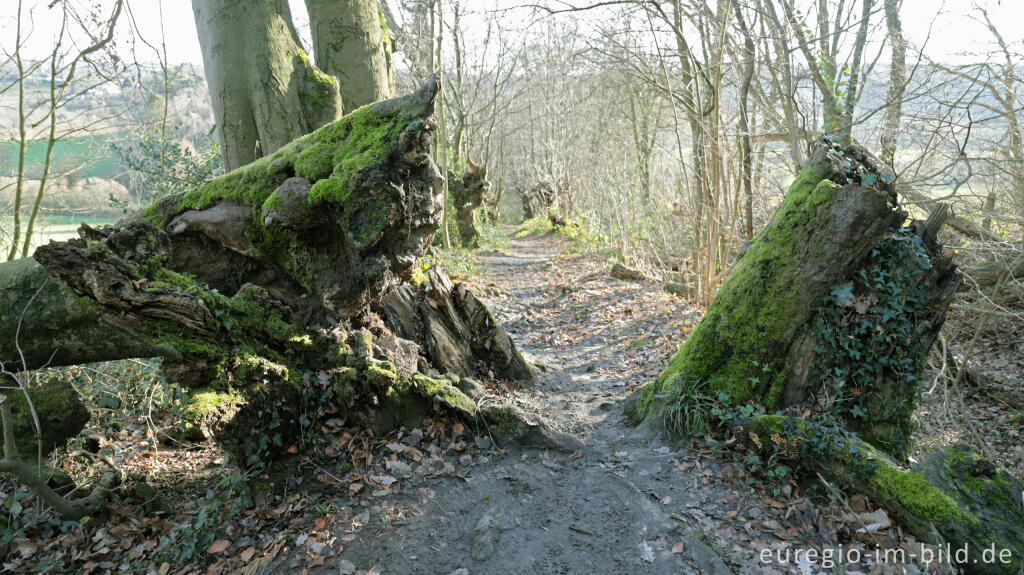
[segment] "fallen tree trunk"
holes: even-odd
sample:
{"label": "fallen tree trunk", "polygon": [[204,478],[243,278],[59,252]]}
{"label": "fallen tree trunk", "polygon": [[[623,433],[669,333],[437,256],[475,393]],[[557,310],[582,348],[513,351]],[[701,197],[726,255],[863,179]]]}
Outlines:
{"label": "fallen tree trunk", "polygon": [[803,419],[769,415],[744,419],[732,429],[743,443],[768,461],[780,463],[784,462],[817,472],[846,489],[867,495],[872,502],[883,507],[905,528],[924,542],[939,546],[948,543],[953,550],[966,552],[955,559],[957,567],[970,574],[1017,574],[1024,566],[1024,510],[1019,503],[1024,486],[1005,471],[1001,471],[963,445],[950,446],[928,455],[910,469],[904,468],[885,453],[852,435],[838,434],[826,425]]}
{"label": "fallen tree trunk", "polygon": [[[0,264],[0,361],[11,370],[139,357],[162,357],[167,377],[193,389],[180,431],[212,435],[237,465],[262,468],[293,444],[312,424],[321,406],[333,405],[349,423],[384,430],[404,424],[416,425],[433,405],[452,409],[471,417],[480,415],[476,405],[457,385],[461,371],[450,365],[433,366],[416,342],[397,337],[369,308],[411,276],[414,263],[424,254],[442,220],[441,175],[431,159],[434,99],[439,88],[435,77],[415,94],[366,106],[250,164],[186,192],[164,198],[111,228],[97,229],[82,225],[80,238],[40,247],[32,259]],[[470,319],[448,326],[455,330],[480,328],[490,313],[470,295],[458,291],[456,299]],[[528,422],[506,401],[494,398],[506,437]],[[503,344],[510,360],[521,357],[505,334]],[[493,361],[477,345],[463,351]],[[457,334],[474,345],[476,333]]]}
{"label": "fallen tree trunk", "polygon": [[284,147],[273,154],[186,192],[168,196],[111,229],[81,228],[81,239],[41,246],[34,255],[38,265],[25,260],[0,265],[0,360],[9,362],[24,354],[26,369],[130,357],[161,356],[175,361],[216,362],[199,342],[181,346],[182,340],[205,339],[211,334],[231,331],[233,322],[224,329],[221,303],[241,317],[243,308],[260,300],[259,313],[247,315],[260,322],[276,307],[289,310],[283,320],[304,326],[354,317],[411,274],[413,263],[426,249],[441,220],[440,173],[429,157],[436,81],[432,80],[416,94],[367,106]]}

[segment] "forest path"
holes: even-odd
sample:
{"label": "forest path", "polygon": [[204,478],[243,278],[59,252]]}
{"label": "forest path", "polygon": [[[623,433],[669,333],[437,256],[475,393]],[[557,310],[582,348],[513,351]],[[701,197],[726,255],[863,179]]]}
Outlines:
{"label": "forest path", "polygon": [[[684,301],[667,295],[651,282],[623,282],[607,276],[607,261],[571,253],[557,234],[512,238],[508,249],[476,255],[483,275],[470,282],[529,360],[542,370],[534,386],[508,393],[528,414],[537,414],[555,429],[579,436],[589,448],[586,455],[517,447],[501,452],[468,449],[470,464],[444,477],[406,488],[383,509],[399,510],[400,520],[378,523],[371,518],[346,544],[342,557],[362,570],[376,566],[381,574],[577,574],[778,573],[778,567],[758,565],[759,550],[786,544],[771,531],[787,529],[775,516],[794,509],[774,509],[759,493],[744,485],[741,467],[689,449],[665,445],[634,430],[622,414],[621,401],[632,387],[654,378],[700,315]],[[486,430],[476,430],[478,444],[486,436]]]}

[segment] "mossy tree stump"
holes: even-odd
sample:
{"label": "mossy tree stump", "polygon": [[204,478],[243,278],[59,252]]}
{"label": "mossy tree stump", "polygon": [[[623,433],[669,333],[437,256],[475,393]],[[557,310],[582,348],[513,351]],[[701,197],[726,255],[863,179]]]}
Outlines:
{"label": "mossy tree stump", "polygon": [[635,417],[655,419],[677,434],[699,432],[713,424],[708,405],[731,407],[756,404],[771,412],[797,406],[833,418],[861,433],[868,441],[899,457],[905,452],[922,366],[943,322],[950,299],[962,280],[935,237],[946,211],[941,211],[927,222],[907,221],[907,214],[897,207],[892,172],[858,147],[840,148],[827,140],[821,140],[771,220],[742,255],[692,334],[656,381],[642,389],[631,404]]}
{"label": "mossy tree stump", "polygon": [[453,171],[448,171],[449,189],[456,212],[456,221],[462,246],[466,248],[474,248],[478,246],[480,233],[476,225],[475,214],[483,202],[485,195],[490,187],[490,183],[486,179],[486,166],[477,165],[470,159],[467,167],[461,178]]}
{"label": "mossy tree stump", "polygon": [[919,396],[926,359],[944,321],[949,304],[963,280],[936,237],[949,209],[942,205],[924,221],[910,221],[898,206],[891,170],[857,146],[841,148],[825,138],[819,142],[772,219],[741,256],[702,319],[659,378],[638,391],[627,401],[627,410],[636,421],[647,420],[676,435],[733,432],[770,463],[816,471],[850,489],[862,491],[891,512],[922,540],[971,546],[980,555],[982,544],[1011,549],[1018,563],[997,566],[994,571],[967,566],[975,572],[1015,572],[1024,553],[1021,531],[1012,527],[1021,515],[1019,506],[1010,508],[991,499],[1005,498],[1014,484],[1003,474],[969,477],[951,457],[937,459],[926,472],[903,469],[914,428],[912,417]]}

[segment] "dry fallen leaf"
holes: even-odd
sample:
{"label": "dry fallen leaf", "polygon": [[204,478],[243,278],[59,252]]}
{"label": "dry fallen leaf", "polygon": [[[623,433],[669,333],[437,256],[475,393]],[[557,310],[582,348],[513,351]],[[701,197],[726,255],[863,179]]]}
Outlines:
{"label": "dry fallen leaf", "polygon": [[386,487],[396,482],[398,480],[393,477],[389,475],[369,475],[367,479],[373,483],[383,487]]}
{"label": "dry fallen leaf", "polygon": [[208,553],[213,554],[221,553],[225,551],[231,543],[226,539],[215,540],[208,548]]}

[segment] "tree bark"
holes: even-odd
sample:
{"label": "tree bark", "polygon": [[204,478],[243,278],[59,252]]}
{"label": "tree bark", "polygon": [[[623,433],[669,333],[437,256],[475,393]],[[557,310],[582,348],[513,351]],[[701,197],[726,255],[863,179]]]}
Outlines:
{"label": "tree bark", "polygon": [[351,112],[367,104],[392,97],[394,90],[394,72],[392,63],[391,42],[387,27],[378,0],[306,0],[314,49],[315,63],[318,68],[337,79],[345,114]]}
{"label": "tree bark", "polygon": [[391,330],[401,337],[417,343],[431,364],[442,372],[455,374],[462,377],[496,378],[519,382],[530,382],[534,374],[506,332],[496,321],[485,305],[481,303],[463,283],[453,284],[444,273],[431,270],[427,280],[417,287],[406,283],[385,296],[381,302],[384,317]]}
{"label": "tree bark", "polygon": [[890,70],[888,83],[886,109],[881,141],[881,148],[882,160],[895,167],[895,155],[898,141],[903,97],[906,85],[906,40],[903,35],[901,22],[899,16],[899,0],[884,0],[884,7],[888,34],[891,50]]}
{"label": "tree bark", "polygon": [[676,433],[696,433],[715,423],[707,413],[707,401],[735,408],[752,402],[772,411],[801,405],[824,417],[837,419],[879,447],[902,458],[907,446],[920,368],[944,320],[946,308],[962,280],[934,237],[948,210],[908,228],[899,228],[906,215],[896,207],[891,171],[858,147],[841,148],[827,140],[821,140],[771,221],[740,258],[701,321],[659,379],[636,394],[629,405],[635,416],[654,419]]}
{"label": "tree bark", "polygon": [[292,22],[287,0],[251,2],[239,0],[193,0],[193,10],[203,55],[204,67],[226,169],[232,170],[272,153],[294,139],[342,116],[342,102],[337,81],[314,67],[302,48]]}
{"label": "tree bark", "polygon": [[745,21],[740,4],[735,4],[735,12],[738,25],[743,35],[743,60],[739,93],[739,120],[738,125],[740,144],[740,157],[744,204],[744,234],[748,240],[753,239],[753,215],[752,206],[753,200],[752,179],[753,173],[752,140],[749,117],[749,93],[755,69],[755,44]]}

